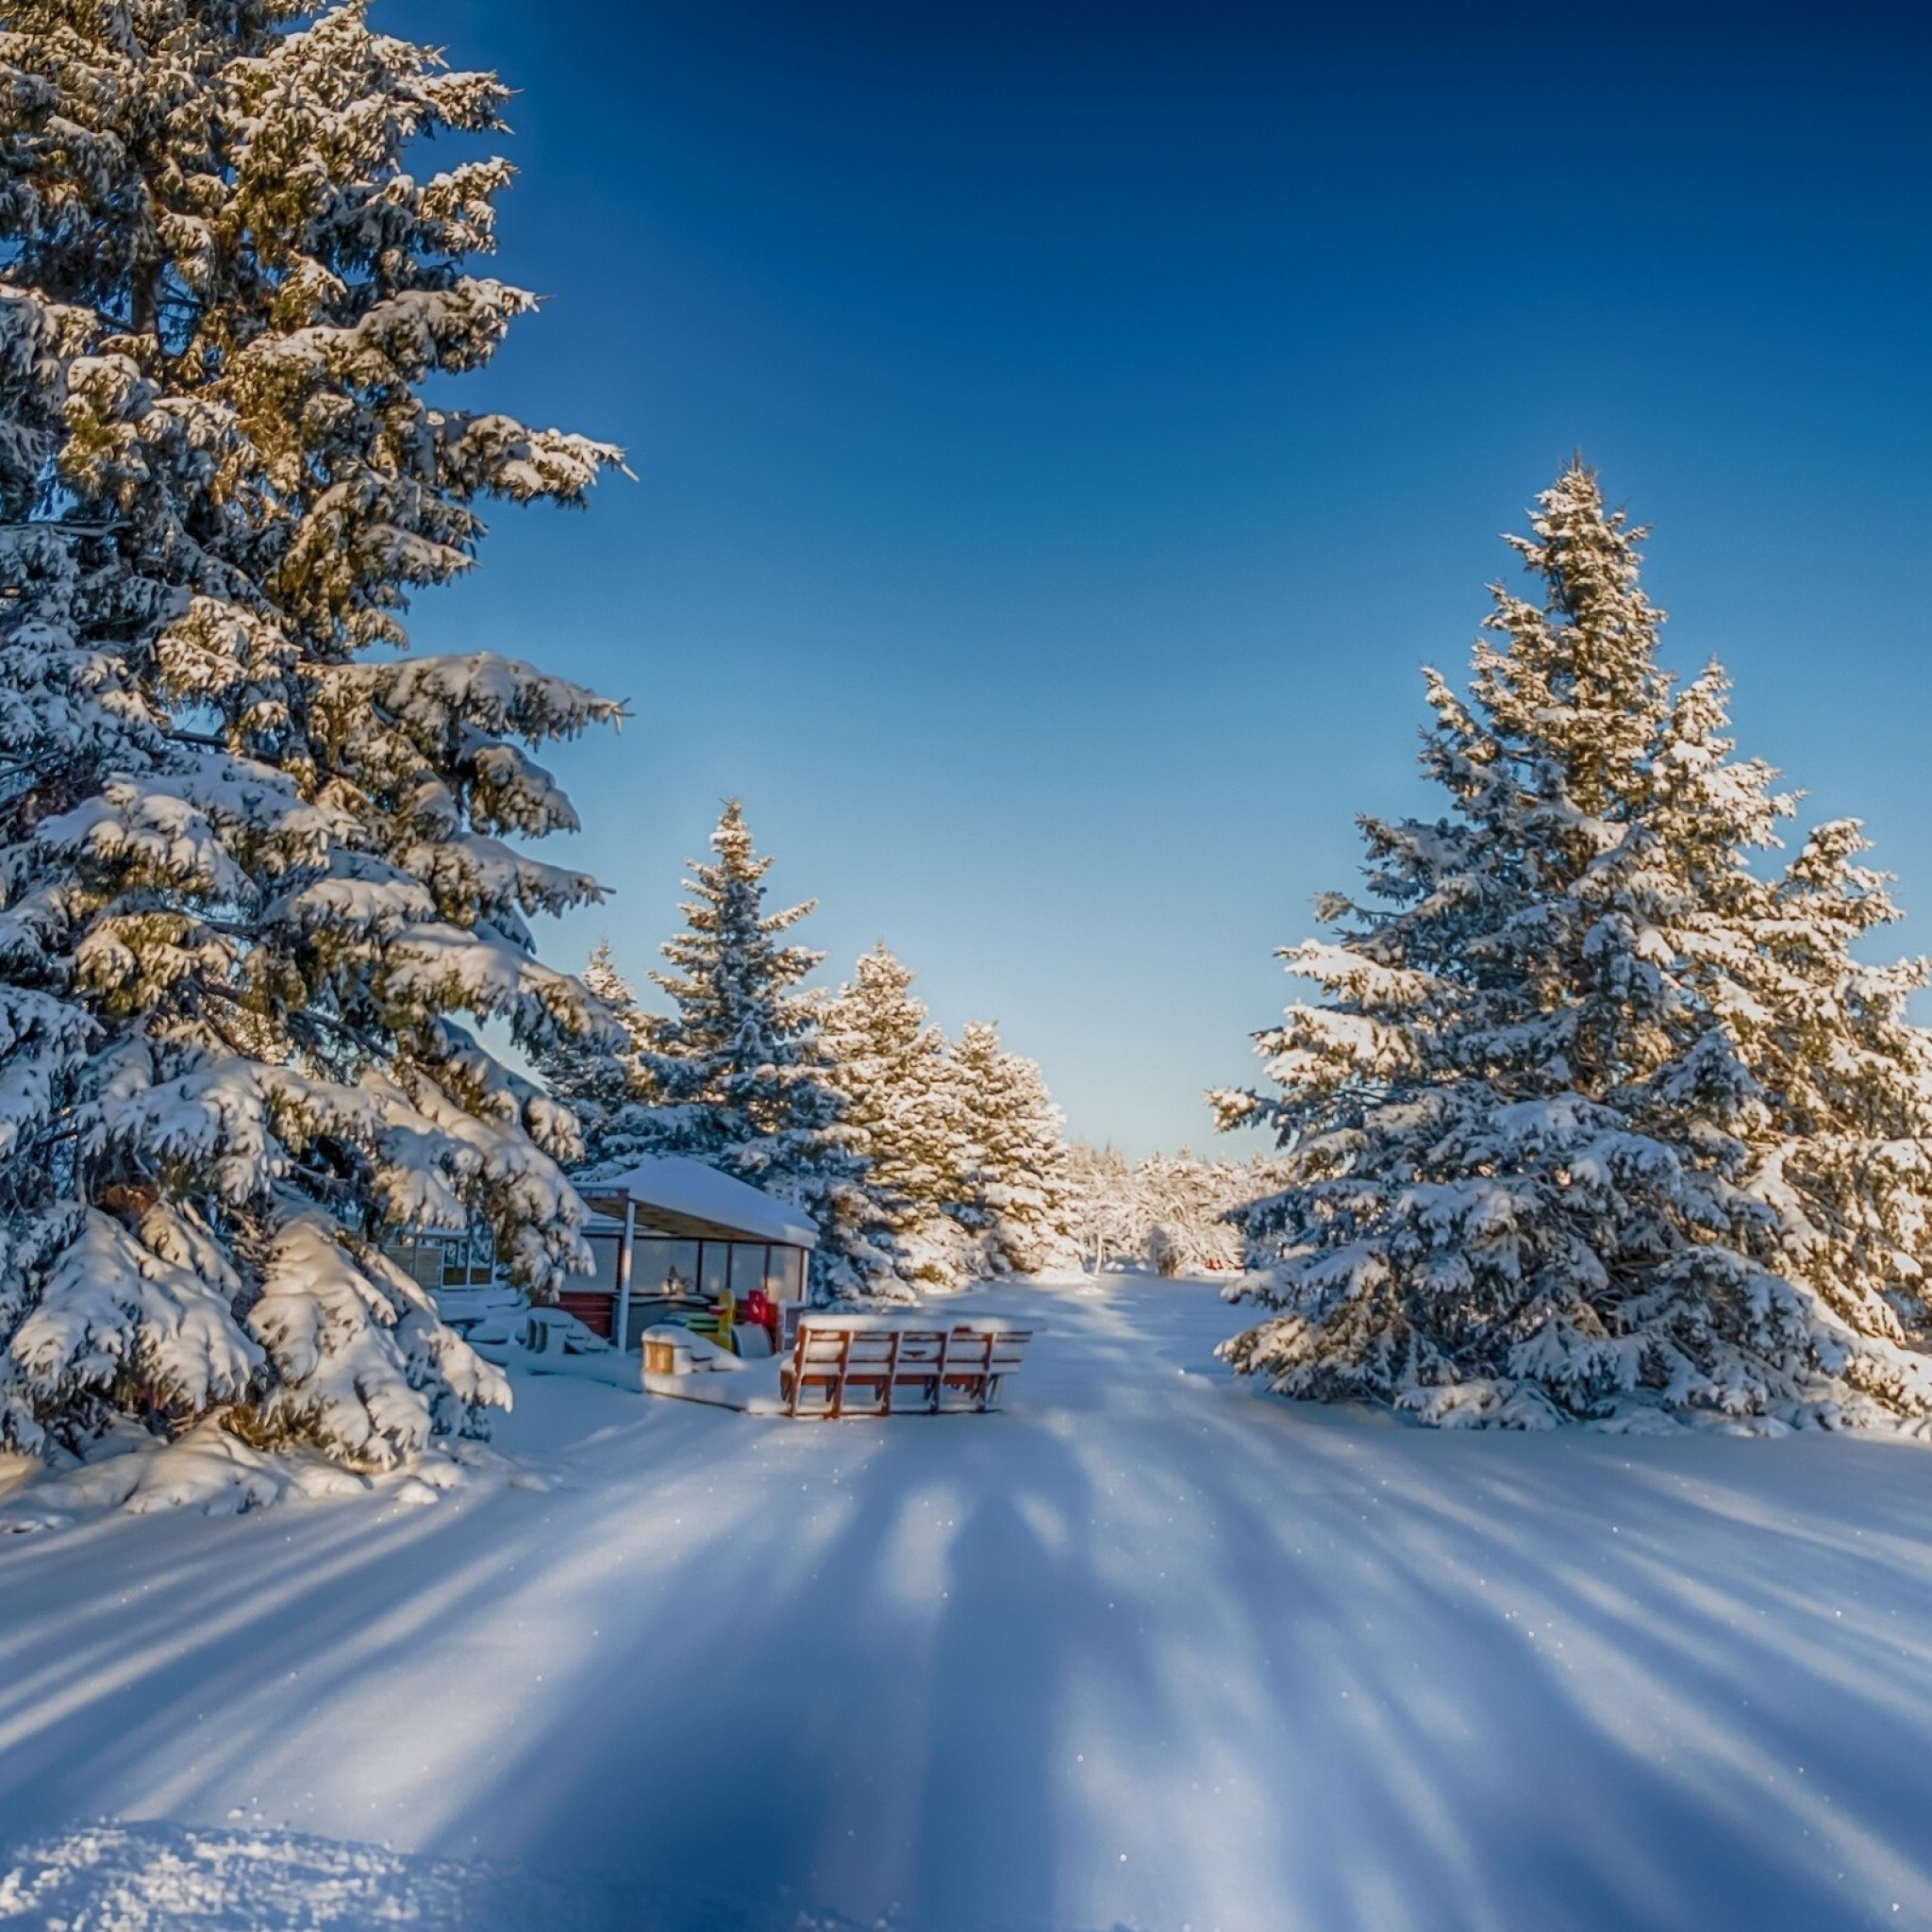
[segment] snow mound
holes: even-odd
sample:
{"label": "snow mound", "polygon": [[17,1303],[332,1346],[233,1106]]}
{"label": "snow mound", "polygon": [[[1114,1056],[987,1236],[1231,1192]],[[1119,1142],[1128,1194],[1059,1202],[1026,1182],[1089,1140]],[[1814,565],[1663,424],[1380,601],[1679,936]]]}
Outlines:
{"label": "snow mound", "polygon": [[595,1932],[619,1924],[636,1932],[862,1932],[855,1921],[808,1907],[789,1895],[758,1907],[687,1890],[655,1892],[587,1883],[564,1885],[500,1867],[404,1854],[383,1847],[271,1828],[215,1829],[160,1824],[100,1824],[42,1840],[17,1852],[0,1872],[0,1926],[78,1932],[391,1932],[400,1925],[434,1932]]}
{"label": "snow mound", "polygon": [[24,1849],[0,1879],[0,1924],[65,1928],[65,1932],[156,1932],[192,1926],[199,1932],[279,1932],[282,1927],[458,1927],[472,1923],[477,1874],[459,1865],[406,1857],[378,1848],[283,1832],[208,1830],[151,1824],[85,1828]]}
{"label": "snow mound", "polygon": [[376,1475],[362,1475],[341,1468],[312,1449],[296,1447],[271,1454],[255,1449],[209,1419],[172,1443],[131,1431],[104,1444],[106,1455],[72,1468],[30,1475],[0,1502],[0,1536],[65,1528],[119,1508],[134,1515],[181,1507],[212,1516],[235,1515],[294,1498],[321,1500],[365,1496],[405,1506],[434,1502],[441,1492],[485,1484],[544,1489],[548,1481],[475,1441],[439,1442]]}

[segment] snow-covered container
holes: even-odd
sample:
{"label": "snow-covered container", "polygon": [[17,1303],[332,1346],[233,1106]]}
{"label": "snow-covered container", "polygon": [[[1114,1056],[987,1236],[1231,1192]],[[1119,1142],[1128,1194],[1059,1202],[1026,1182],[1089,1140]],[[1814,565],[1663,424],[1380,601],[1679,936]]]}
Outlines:
{"label": "snow-covered container", "polygon": [[568,1354],[588,1354],[607,1351],[610,1344],[567,1310],[552,1307],[537,1307],[527,1309],[518,1340],[523,1349],[535,1356],[556,1357]]}
{"label": "snow-covered container", "polygon": [[642,1338],[643,1369],[646,1374],[683,1375],[692,1373],[693,1362],[691,1331],[672,1324],[658,1324],[644,1331]]}

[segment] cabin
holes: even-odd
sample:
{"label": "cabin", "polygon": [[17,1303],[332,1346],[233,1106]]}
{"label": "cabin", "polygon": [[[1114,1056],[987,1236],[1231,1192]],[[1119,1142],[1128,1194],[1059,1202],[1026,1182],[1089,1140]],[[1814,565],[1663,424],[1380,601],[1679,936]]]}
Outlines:
{"label": "cabin", "polygon": [[[805,1211],[693,1159],[657,1156],[622,1174],[578,1187],[592,1214],[586,1232],[595,1273],[573,1277],[556,1302],[600,1337],[637,1351],[644,1329],[659,1320],[682,1320],[695,1307],[715,1307],[726,1294],[742,1310],[755,1291],[762,1291],[789,1339],[796,1310],[804,1307],[808,1262],[819,1233]],[[497,1275],[488,1231],[479,1225],[461,1233],[421,1229],[394,1237],[383,1245],[388,1257],[433,1294],[491,1287]]]}
{"label": "cabin", "polygon": [[758,1290],[778,1312],[804,1306],[808,1264],[819,1232],[804,1210],[700,1162],[678,1157],[654,1157],[617,1175],[578,1185],[592,1216],[585,1233],[596,1265],[592,1275],[574,1277],[556,1298],[559,1307],[626,1351],[639,1351],[643,1330],[696,1301],[715,1305],[727,1293],[741,1309]]}

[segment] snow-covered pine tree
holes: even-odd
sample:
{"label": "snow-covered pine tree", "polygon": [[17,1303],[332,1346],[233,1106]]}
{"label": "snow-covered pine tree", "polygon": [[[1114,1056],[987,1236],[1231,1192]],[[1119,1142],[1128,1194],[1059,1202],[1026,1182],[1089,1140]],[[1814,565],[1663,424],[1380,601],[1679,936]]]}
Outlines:
{"label": "snow-covered pine tree", "polygon": [[675,1004],[671,1016],[651,1016],[642,1070],[658,1098],[645,1122],[650,1152],[693,1158],[805,1208],[821,1232],[808,1284],[814,1302],[904,1298],[888,1227],[868,1186],[868,1165],[845,1119],[847,1101],[833,1082],[822,1028],[821,1003],[796,989],[823,956],[780,939],[812,909],[812,902],[768,914],[762,908],[770,858],[757,855],[738,800],[731,800],[710,838],[715,862],[692,863],[687,929],[660,948],[675,970],[651,975]]}
{"label": "snow-covered pine tree", "polygon": [[1729,761],[1724,678],[1714,666],[1682,694],[1658,760],[1657,836],[1707,902],[1685,924],[1686,975],[1693,996],[1723,1016],[1757,1090],[1740,1121],[1751,1158],[1745,1187],[1776,1216],[1775,1268],[1806,1296],[1816,1345],[1847,1388],[1846,1417],[1871,1420],[1873,1407],[1917,1416],[1932,1406],[1932,1301],[1925,1272],[1932,1256],[1932,1036],[1909,1019],[1908,999],[1930,976],[1924,959],[1871,966],[1851,951],[1866,934],[1899,918],[1883,875],[1857,862],[1868,846],[1856,821],[1831,821],[1813,829],[1779,874],[1760,879],[1741,856],[1774,843],[1774,824],[1793,814],[1795,800],[1770,792],[1774,774],[1757,761]]}
{"label": "snow-covered pine tree", "polygon": [[1674,694],[1655,658],[1659,620],[1639,586],[1641,531],[1605,508],[1594,475],[1574,463],[1541,499],[1530,540],[1511,540],[1541,585],[1534,604],[1497,587],[1466,705],[1431,673],[1424,770],[1450,796],[1437,823],[1364,821],[1371,904],[1326,898],[1320,910],[1340,934],[1284,955],[1324,993],[1258,1039],[1278,1092],[1217,1095],[1223,1121],[1272,1124],[1287,1152],[1291,1185],[1249,1210],[1250,1296],[1281,1311],[1227,1345],[1234,1362],[1294,1395],[1382,1397],[1441,1423],[1662,1424],[1684,1413],[1832,1423],[1932,1409],[1932,1361],[1922,1352],[1932,1091],[1925,1039],[1904,1011],[1924,969],[1862,967],[1849,944],[1891,911],[1848,825],[1821,827],[1775,879],[1758,880],[1750,864],[1791,808],[1760,763],[1730,760],[1717,669]]}
{"label": "snow-covered pine tree", "polygon": [[954,1077],[966,1112],[968,1143],[963,1190],[954,1213],[980,1243],[983,1267],[993,1274],[1032,1273],[1069,1259],[1074,1250],[1067,1227],[1061,1113],[1052,1101],[1037,1062],[1003,1049],[996,1028],[988,1023],[969,1022],[953,1052]]}
{"label": "snow-covered pine tree", "polygon": [[527,1044],[588,1018],[578,987],[535,961],[525,918],[595,896],[591,879],[529,860],[504,841],[575,825],[568,801],[523,748],[616,717],[615,706],[521,664],[490,658],[384,659],[411,587],[443,582],[469,565],[485,499],[579,501],[613,450],[427,402],[425,382],[484,364],[531,297],[463,268],[491,246],[491,200],[510,170],[480,159],[419,178],[404,163],[416,138],[498,129],[504,87],[368,28],[358,5],[315,12],[292,0],[17,0],[0,43],[0,1437],[22,1447],[79,1446],[124,1417],[166,1433],[216,1410],[257,1442],[304,1439],[361,1466],[382,1466],[507,1398],[504,1386],[377,1249],[387,1229],[486,1221],[517,1277],[540,1290],[579,1258],[579,1206],[554,1160],[575,1146],[567,1115],[483,1050],[463,1018],[496,1016]]}
{"label": "snow-covered pine tree", "polygon": [[915,975],[880,943],[858,960],[855,977],[824,1008],[824,1039],[831,1077],[847,1101],[844,1123],[870,1164],[868,1184],[896,1241],[902,1276],[938,1289],[955,1286],[971,1266],[965,1231],[946,1211],[961,1196],[967,1154],[966,1111],[948,1057],[947,1041],[911,991]]}
{"label": "snow-covered pine tree", "polygon": [[653,1138],[647,1114],[653,1094],[641,1059],[649,1042],[649,1021],[618,967],[608,940],[597,941],[580,976],[582,985],[602,1008],[605,1024],[584,1032],[562,1033],[532,1054],[531,1060],[551,1097],[568,1108],[576,1123],[584,1152],[572,1175],[580,1180],[620,1174],[651,1149]]}

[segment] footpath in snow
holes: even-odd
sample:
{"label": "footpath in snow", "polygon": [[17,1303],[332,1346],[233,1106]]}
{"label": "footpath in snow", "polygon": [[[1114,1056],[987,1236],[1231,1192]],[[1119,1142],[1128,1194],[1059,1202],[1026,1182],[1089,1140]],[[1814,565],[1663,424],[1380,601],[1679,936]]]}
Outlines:
{"label": "footpath in snow", "polygon": [[99,1928],[461,1925],[785,1932],[884,1923],[902,1932],[1787,1932],[1932,1924],[1932,1451],[1892,1440],[1454,1436],[1276,1402],[1230,1386],[1210,1350],[1239,1319],[1207,1285],[1118,1277],[1097,1294],[1043,1287],[981,1291],[971,1306],[1048,1323],[1000,1416],[824,1424],[754,1419],[575,1380],[524,1377],[497,1441],[551,1487],[480,1484],[425,1503],[301,1500],[246,1517],[124,1516],[0,1542],[0,1924]]}

